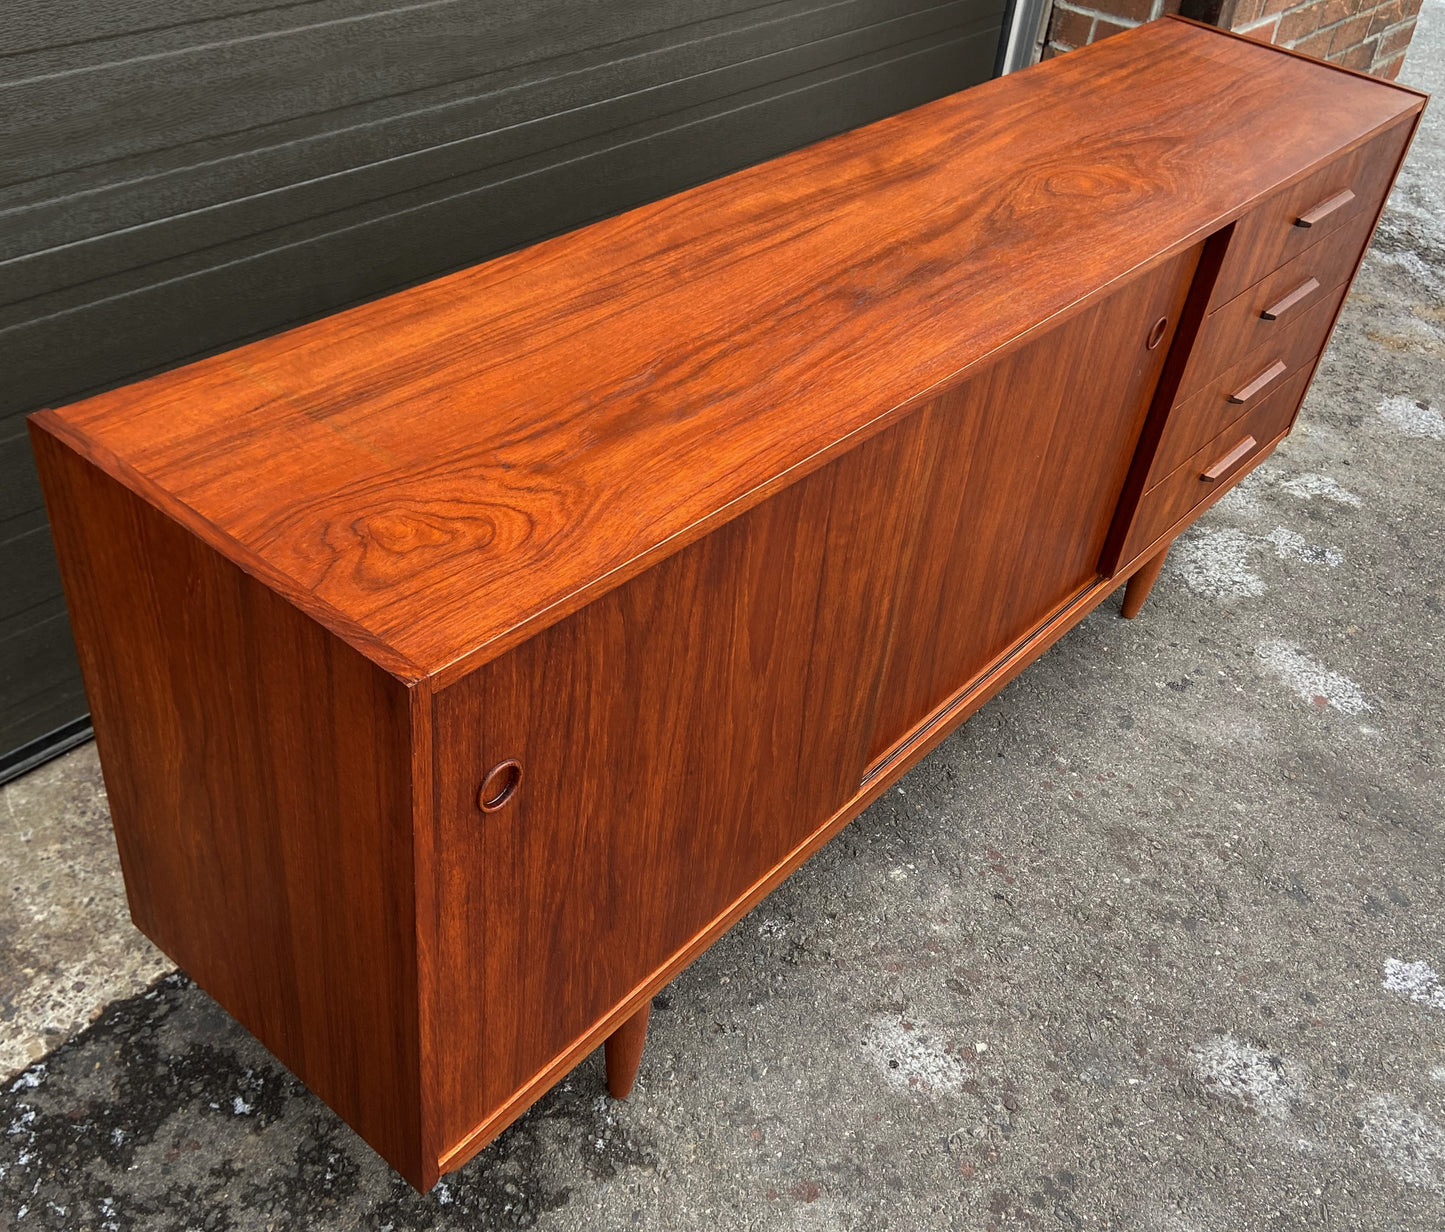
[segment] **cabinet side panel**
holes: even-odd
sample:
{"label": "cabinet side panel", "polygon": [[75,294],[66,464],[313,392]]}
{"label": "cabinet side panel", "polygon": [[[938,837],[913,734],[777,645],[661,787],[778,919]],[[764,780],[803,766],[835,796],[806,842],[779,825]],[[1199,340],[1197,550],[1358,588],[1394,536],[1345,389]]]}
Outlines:
{"label": "cabinet side panel", "polygon": [[94,724],[133,919],[139,927],[414,1184],[431,1183],[420,1150],[408,695],[405,687],[34,423],[32,431]]}

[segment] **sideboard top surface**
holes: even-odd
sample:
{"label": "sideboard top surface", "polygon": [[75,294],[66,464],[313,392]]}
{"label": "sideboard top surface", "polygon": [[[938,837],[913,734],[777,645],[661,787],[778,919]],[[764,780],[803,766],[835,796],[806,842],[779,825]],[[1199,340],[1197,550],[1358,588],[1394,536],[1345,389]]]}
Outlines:
{"label": "sideboard top surface", "polygon": [[447,678],[506,649],[879,426],[890,413],[1133,271],[1230,220],[1257,198],[1325,157],[1422,107],[1420,95],[1182,21],[1165,20],[495,260],[36,418],[37,426],[61,437],[403,679]]}

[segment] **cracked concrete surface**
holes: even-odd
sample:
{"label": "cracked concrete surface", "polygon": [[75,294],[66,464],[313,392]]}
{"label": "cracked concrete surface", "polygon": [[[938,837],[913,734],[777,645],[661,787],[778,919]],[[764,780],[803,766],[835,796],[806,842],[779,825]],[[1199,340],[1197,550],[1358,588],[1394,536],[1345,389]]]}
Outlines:
{"label": "cracked concrete surface", "polygon": [[[1445,659],[1445,138],[1440,107],[1430,112],[1294,434],[1264,469],[1181,539],[1139,621],[1121,622],[1112,603],[1085,620],[660,995],[636,1092],[626,1104],[606,1099],[599,1055],[588,1060],[487,1150],[424,1197],[414,1194],[200,991],[176,974],[141,992],[159,959],[125,922],[92,751],[84,749],[6,789],[0,988],[11,1065],[75,1029],[74,1037],[0,1087],[0,1228],[603,1228],[737,1229],[1126,1228],[1165,1232],[1445,1228]],[[1402,79],[1439,91],[1445,73],[1445,0],[1428,0]]]}

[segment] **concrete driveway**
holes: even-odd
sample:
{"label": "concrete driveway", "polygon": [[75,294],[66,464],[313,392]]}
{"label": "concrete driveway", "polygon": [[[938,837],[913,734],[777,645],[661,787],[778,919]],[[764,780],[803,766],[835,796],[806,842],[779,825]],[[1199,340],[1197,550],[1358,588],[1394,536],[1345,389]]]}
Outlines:
{"label": "concrete driveway", "polygon": [[[624,1105],[607,1099],[595,1056],[470,1164],[418,1197],[232,1021],[133,932],[126,918],[94,749],[83,748],[4,789],[0,829],[0,1072],[15,1075],[0,1088],[0,1229],[593,1228],[745,1229],[1122,1228],[1165,1231],[1445,1228],[1445,308],[1445,104],[1435,102],[1294,434],[1271,462],[1182,539],[1139,621],[1122,622],[1114,602],[1092,615],[659,996],[637,1090]],[[1445,89],[1445,0],[1427,0],[1402,80]]]}

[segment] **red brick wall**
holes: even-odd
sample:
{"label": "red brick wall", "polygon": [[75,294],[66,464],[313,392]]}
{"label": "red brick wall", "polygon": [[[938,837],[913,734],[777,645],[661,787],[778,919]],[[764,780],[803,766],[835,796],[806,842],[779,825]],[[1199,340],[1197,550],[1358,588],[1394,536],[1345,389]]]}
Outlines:
{"label": "red brick wall", "polygon": [[1180,11],[1180,0],[1080,0],[1079,4],[1068,0],[1054,0],[1047,38],[1043,54],[1044,58],[1085,45],[1167,13]]}
{"label": "red brick wall", "polygon": [[1388,0],[1383,4],[1367,0],[1310,0],[1306,3],[1291,3],[1287,0],[1237,0],[1232,28],[1259,39],[1281,45],[1349,67],[1392,79],[1396,77],[1412,35],[1421,0]]}
{"label": "red brick wall", "polygon": [[[1375,75],[1395,79],[1410,41],[1421,0],[1192,0],[1182,0],[1185,14],[1205,17],[1217,25]],[[1043,56],[1059,54],[1181,8],[1181,0],[1054,0]]]}

